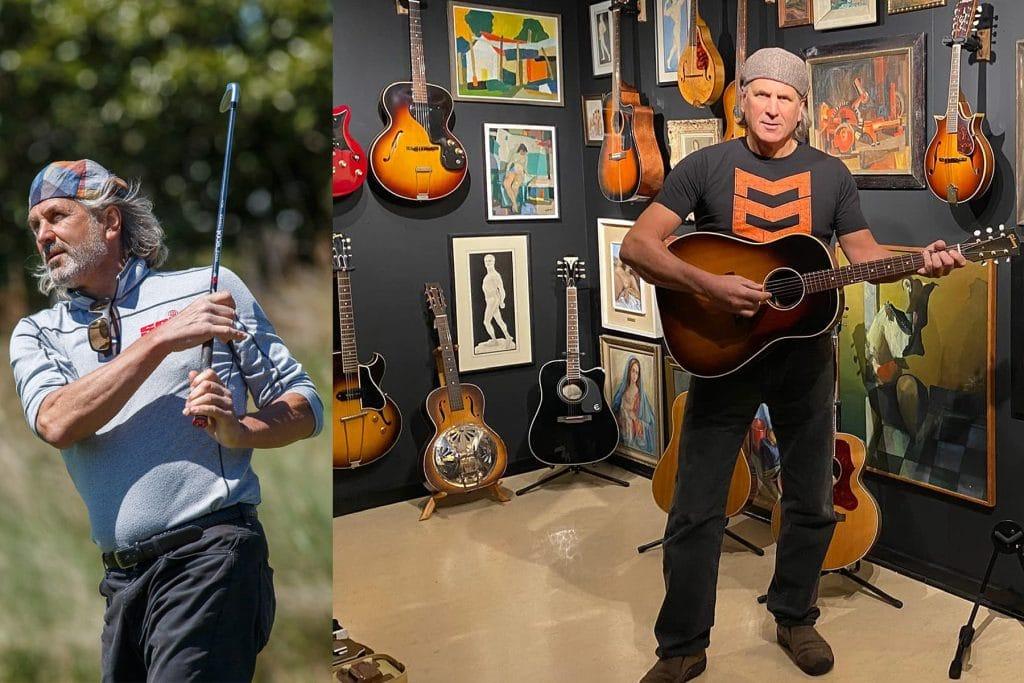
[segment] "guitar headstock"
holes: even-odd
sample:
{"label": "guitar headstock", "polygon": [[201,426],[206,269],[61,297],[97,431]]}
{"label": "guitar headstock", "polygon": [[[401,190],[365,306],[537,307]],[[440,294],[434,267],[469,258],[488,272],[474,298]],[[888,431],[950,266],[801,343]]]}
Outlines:
{"label": "guitar headstock", "polygon": [[446,306],[444,294],[439,284],[435,282],[425,284],[425,294],[427,303],[435,317],[446,315]]}
{"label": "guitar headstock", "polygon": [[973,34],[982,10],[978,6],[978,0],[958,0],[954,8],[951,37],[954,42],[963,41]]}
{"label": "guitar headstock", "polygon": [[351,239],[346,237],[340,233],[334,233],[332,236],[332,250],[333,272],[355,270],[351,265]]}
{"label": "guitar headstock", "polygon": [[578,281],[586,278],[585,263],[577,257],[572,255],[568,255],[557,261],[556,270],[557,274],[563,281],[566,287],[575,287]]}
{"label": "guitar headstock", "polygon": [[1012,229],[1008,233],[1004,225],[1000,225],[997,231],[989,226],[985,231],[979,230],[974,231],[975,239],[960,244],[959,248],[964,257],[969,260],[979,262],[983,265],[990,260],[995,262],[1004,257],[1007,263],[1011,257],[1019,255],[1019,250],[1020,239]]}

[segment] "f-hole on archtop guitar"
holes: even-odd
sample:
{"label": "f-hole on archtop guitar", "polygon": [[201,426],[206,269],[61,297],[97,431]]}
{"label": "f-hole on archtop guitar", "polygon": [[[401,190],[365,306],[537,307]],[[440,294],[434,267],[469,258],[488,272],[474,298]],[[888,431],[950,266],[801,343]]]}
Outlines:
{"label": "f-hole on archtop guitar", "polygon": [[505,441],[484,422],[484,395],[478,386],[460,381],[448,320],[446,303],[439,283],[427,283],[425,293],[427,302],[434,316],[434,326],[438,335],[441,364],[441,386],[431,391],[425,399],[425,409],[435,428],[434,434],[426,445],[423,455],[423,468],[427,487],[437,493],[428,503],[420,519],[427,519],[432,513],[437,499],[449,494],[464,493],[489,487],[500,502],[508,501],[497,483],[507,466],[507,451]]}
{"label": "f-hole on archtop guitar", "polygon": [[604,196],[611,201],[624,202],[653,198],[664,182],[664,162],[655,136],[653,108],[642,104],[638,90],[621,79],[620,36],[620,16],[622,12],[636,13],[636,0],[611,0],[612,91],[602,96],[602,113],[604,125],[604,135],[600,152],[598,169],[599,185]]}
{"label": "f-hole on archtop guitar", "polygon": [[528,440],[530,450],[537,459],[546,464],[564,466],[583,465],[597,462],[611,455],[618,443],[619,433],[615,417],[602,395],[605,377],[604,369],[599,367],[581,371],[580,362],[577,294],[576,282],[585,278],[584,262],[573,256],[567,256],[557,262],[558,275],[566,284],[566,325],[567,347],[566,360],[552,360],[544,364],[539,371],[540,401],[530,426]]}
{"label": "f-hole on archtop guitar", "polygon": [[952,52],[947,107],[945,116],[935,115],[936,131],[928,147],[925,158],[926,178],[929,188],[935,196],[952,206],[984,195],[989,189],[994,173],[995,165],[992,147],[982,131],[983,113],[974,113],[960,91],[960,70],[961,52],[965,43],[973,38],[972,26],[977,24],[975,18],[981,13],[976,0],[959,0],[955,6],[950,41]]}
{"label": "f-hole on archtop guitar", "polygon": [[[697,231],[678,237],[667,246],[676,258],[715,275],[735,274],[762,285],[773,296],[751,317],[742,317],[713,306],[709,300],[693,293],[656,287],[656,295],[666,344],[672,356],[684,370],[701,377],[719,377],[735,371],[779,341],[817,336],[829,330],[838,322],[843,306],[842,287],[870,280],[913,274],[925,264],[921,253],[905,254],[836,268],[832,252],[817,238],[801,233],[791,234],[767,243],[755,243],[727,234]],[[954,246],[967,260],[979,262],[1017,255],[1019,251],[1018,237],[1013,232],[1003,233],[1001,225],[997,235],[989,227],[985,234],[976,231],[976,238]]]}
{"label": "f-hole on archtop guitar", "polygon": [[386,365],[382,356],[375,352],[369,363],[359,364],[356,346],[350,274],[352,270],[350,239],[341,234],[334,234],[332,238],[333,264],[337,294],[340,350],[333,354],[333,380],[334,398],[332,406],[333,426],[333,466],[340,469],[351,468],[371,463],[390,451],[401,435],[402,418],[395,402],[382,391],[381,384]]}
{"label": "f-hole on archtop guitar", "polygon": [[408,0],[412,73],[412,82],[394,82],[382,91],[381,104],[389,125],[374,141],[370,153],[370,165],[374,176],[384,189],[400,198],[412,201],[427,201],[442,198],[454,192],[466,178],[468,165],[463,145],[448,128],[454,107],[452,95],[445,88],[427,82],[423,48],[420,0]]}

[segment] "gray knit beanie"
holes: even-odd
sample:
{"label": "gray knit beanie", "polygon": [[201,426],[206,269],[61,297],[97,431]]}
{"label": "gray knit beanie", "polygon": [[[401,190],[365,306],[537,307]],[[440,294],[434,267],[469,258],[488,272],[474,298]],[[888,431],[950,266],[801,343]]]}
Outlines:
{"label": "gray knit beanie", "polygon": [[753,80],[761,78],[769,79],[789,85],[795,89],[801,98],[805,97],[808,89],[808,77],[806,64],[803,59],[793,53],[781,48],[773,47],[758,49],[745,62],[743,66],[741,84],[745,87]]}

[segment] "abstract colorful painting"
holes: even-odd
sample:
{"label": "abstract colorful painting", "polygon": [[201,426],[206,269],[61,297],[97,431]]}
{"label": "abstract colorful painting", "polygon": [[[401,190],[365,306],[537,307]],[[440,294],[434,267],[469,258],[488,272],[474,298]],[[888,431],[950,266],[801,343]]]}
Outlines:
{"label": "abstract colorful painting", "polygon": [[488,207],[488,220],[512,220],[553,219],[559,217],[556,134],[554,126],[509,125],[485,123],[486,167]]}
{"label": "abstract colorful painting", "polygon": [[535,11],[523,12],[509,9],[449,1],[450,44],[452,93],[456,100],[484,100],[511,103],[561,106],[563,102],[562,60],[563,56],[559,16]]}

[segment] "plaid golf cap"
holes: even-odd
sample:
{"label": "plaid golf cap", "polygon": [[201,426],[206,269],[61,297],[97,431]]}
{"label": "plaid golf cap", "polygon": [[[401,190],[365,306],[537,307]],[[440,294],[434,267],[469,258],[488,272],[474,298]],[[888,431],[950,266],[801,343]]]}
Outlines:
{"label": "plaid golf cap", "polygon": [[29,210],[42,201],[54,198],[93,199],[99,196],[107,182],[112,179],[125,191],[128,187],[127,183],[96,162],[88,159],[74,161],[53,161],[39,172],[31,184],[29,199]]}

